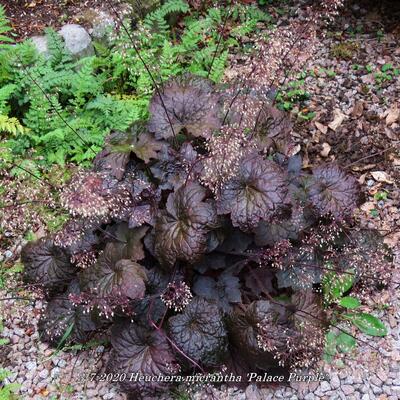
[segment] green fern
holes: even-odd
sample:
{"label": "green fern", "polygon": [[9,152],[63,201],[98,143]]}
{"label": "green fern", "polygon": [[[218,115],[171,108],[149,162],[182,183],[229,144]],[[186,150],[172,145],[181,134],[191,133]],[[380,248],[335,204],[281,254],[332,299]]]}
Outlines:
{"label": "green fern", "polygon": [[45,29],[47,41],[47,45],[50,57],[50,62],[53,67],[62,66],[64,67],[67,64],[72,62],[72,57],[70,53],[66,49],[62,37],[52,28]]}
{"label": "green fern", "polygon": [[[219,31],[228,11],[217,7],[208,9],[206,14],[199,14],[190,9],[186,0],[169,0],[141,21],[137,30],[131,32],[122,30],[112,42],[110,48],[104,47],[94,56],[75,61],[66,49],[61,37],[53,30],[46,30],[49,54],[45,56],[38,54],[30,40],[19,43],[0,53],[0,129],[5,135],[4,145],[11,149],[14,157],[21,157],[32,148],[43,164],[73,162],[85,165],[90,163],[95,153],[102,148],[104,137],[114,130],[125,130],[135,121],[148,118],[148,105],[154,89],[154,79],[159,84],[174,76],[187,72],[207,77],[218,83],[222,79],[229,55],[238,42],[234,36],[240,34],[240,30],[248,32],[256,29],[256,23],[266,17],[264,13],[253,7],[235,5],[234,15],[230,17],[233,25],[234,35],[219,41]],[[170,20],[178,14],[185,14],[183,30],[176,36]],[[142,57],[132,48],[129,35],[133,37]],[[0,11],[0,26],[6,26],[2,17]],[[151,71],[151,78],[142,60]]]}
{"label": "green fern", "polygon": [[147,15],[143,23],[145,28],[152,32],[156,32],[160,37],[169,34],[169,26],[166,19],[169,15],[180,13],[185,13],[189,11],[189,6],[187,2],[182,0],[169,0],[159,8],[153,12]]}
{"label": "green fern", "polygon": [[222,78],[223,77],[228,58],[229,53],[226,49],[221,55],[215,58],[213,63],[212,66],[210,74],[210,79],[216,82],[219,82]]}
{"label": "green fern", "polygon": [[9,48],[10,44],[14,43],[14,40],[9,36],[11,31],[11,27],[7,18],[5,14],[5,10],[3,6],[1,4],[0,7],[0,49],[5,49]]}
{"label": "green fern", "polygon": [[0,133],[8,133],[14,135],[20,134],[24,134],[27,130],[20,122],[17,118],[13,117],[9,117],[5,115],[0,114]]}

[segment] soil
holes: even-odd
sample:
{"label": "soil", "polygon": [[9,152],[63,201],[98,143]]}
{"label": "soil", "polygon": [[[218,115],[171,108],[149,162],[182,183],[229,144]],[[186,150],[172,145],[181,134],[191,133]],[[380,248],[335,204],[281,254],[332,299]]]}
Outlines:
{"label": "soil", "polygon": [[[82,17],[86,12],[94,9],[108,11],[107,1],[101,0],[3,0],[1,4],[5,7],[6,15],[10,20],[13,28],[16,35],[15,40],[20,41],[27,37],[42,34],[44,29],[51,26],[54,30],[67,23],[77,23],[85,25],[85,22]],[[121,0],[113,0],[113,5],[119,5]]]}

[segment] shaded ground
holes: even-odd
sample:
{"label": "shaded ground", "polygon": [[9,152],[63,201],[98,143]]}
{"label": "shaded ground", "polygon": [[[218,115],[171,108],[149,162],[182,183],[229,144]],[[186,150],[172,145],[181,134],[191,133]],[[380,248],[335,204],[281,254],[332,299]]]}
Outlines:
{"label": "shaded ground", "polygon": [[[70,23],[77,23],[85,25],[85,18],[81,17],[91,10],[95,9],[108,10],[107,1],[101,0],[5,0],[1,2],[5,8],[7,16],[10,20],[18,41],[30,36],[41,34],[44,29],[50,26],[55,29],[60,28],[63,24]],[[120,0],[113,0],[113,4],[117,5],[121,3]]]}

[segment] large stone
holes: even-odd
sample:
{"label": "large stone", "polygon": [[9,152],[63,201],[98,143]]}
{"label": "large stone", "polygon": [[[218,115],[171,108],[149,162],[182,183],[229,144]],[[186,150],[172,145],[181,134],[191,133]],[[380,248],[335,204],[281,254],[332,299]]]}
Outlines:
{"label": "large stone", "polygon": [[50,56],[49,55],[48,45],[48,41],[46,36],[32,36],[31,39],[39,54],[43,54],[46,57]]}
{"label": "large stone", "polygon": [[65,44],[66,49],[76,58],[79,58],[94,55],[94,49],[92,44],[91,39],[88,33],[82,26],[75,24],[67,24],[60,29],[59,34],[63,37]]}

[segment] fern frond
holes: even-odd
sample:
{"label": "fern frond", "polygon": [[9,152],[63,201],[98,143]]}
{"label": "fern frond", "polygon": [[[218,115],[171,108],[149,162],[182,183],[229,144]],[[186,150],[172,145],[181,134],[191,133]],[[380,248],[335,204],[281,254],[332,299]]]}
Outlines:
{"label": "fern frond", "polygon": [[159,8],[153,12],[147,15],[143,23],[144,27],[150,31],[154,31],[161,35],[165,35],[168,33],[169,27],[166,19],[169,15],[179,13],[185,13],[189,11],[189,6],[187,2],[183,0],[169,0]]}
{"label": "fern frond", "polygon": [[73,60],[71,55],[66,49],[62,38],[53,28],[49,28],[45,30],[47,40],[47,44],[50,56],[50,62],[53,67],[64,65],[69,62]]}
{"label": "fern frond", "polygon": [[0,88],[0,114],[8,114],[9,110],[9,107],[7,106],[7,102],[11,96],[14,92],[17,86],[14,84],[8,84],[1,87]]}
{"label": "fern frond", "polygon": [[0,48],[9,48],[10,44],[14,43],[14,41],[9,35],[12,30],[12,29],[7,18],[5,14],[5,10],[4,6],[0,5]]}
{"label": "fern frond", "polygon": [[11,117],[6,116],[8,115],[0,115],[0,133],[6,133],[14,135],[21,134],[22,134],[28,131],[20,122],[17,118]]}
{"label": "fern frond", "polygon": [[223,76],[227,62],[229,52],[226,50],[219,56],[215,58],[213,63],[212,66],[210,74],[210,79],[217,83],[220,82]]}

